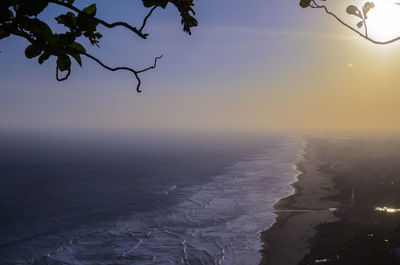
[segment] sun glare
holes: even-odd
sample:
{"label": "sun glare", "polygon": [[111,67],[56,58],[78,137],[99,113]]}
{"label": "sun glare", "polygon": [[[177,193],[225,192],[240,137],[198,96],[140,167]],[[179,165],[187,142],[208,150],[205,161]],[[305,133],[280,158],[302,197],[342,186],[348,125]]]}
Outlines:
{"label": "sun glare", "polygon": [[400,36],[400,1],[386,0],[374,0],[375,7],[368,14],[368,18],[367,23],[369,35],[370,37],[380,41],[386,41],[394,38]]}

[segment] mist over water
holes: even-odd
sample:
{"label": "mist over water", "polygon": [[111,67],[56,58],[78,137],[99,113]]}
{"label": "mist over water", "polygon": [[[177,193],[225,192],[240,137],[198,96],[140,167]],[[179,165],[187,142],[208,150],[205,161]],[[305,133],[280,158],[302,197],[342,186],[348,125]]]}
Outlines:
{"label": "mist over water", "polygon": [[257,264],[260,260],[260,232],[274,223],[273,205],[278,199],[292,193],[290,185],[297,173],[294,164],[301,157],[302,143],[301,138],[289,134],[256,136],[242,135],[224,135],[202,137],[142,136],[135,135],[86,136],[2,135],[0,142],[0,264],[111,264],[205,264]]}

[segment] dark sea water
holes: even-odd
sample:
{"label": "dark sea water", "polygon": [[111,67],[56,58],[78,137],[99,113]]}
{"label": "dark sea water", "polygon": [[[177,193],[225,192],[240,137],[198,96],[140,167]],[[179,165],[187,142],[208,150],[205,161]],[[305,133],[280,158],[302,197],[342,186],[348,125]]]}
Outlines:
{"label": "dark sea water", "polygon": [[297,173],[294,163],[301,158],[302,144],[301,138],[289,134],[254,136],[249,135],[196,137],[112,135],[100,136],[89,134],[82,136],[65,136],[46,134],[20,134],[2,133],[0,139],[0,264],[99,264],[258,264],[261,258],[260,232],[274,223],[273,205],[277,200],[290,194],[292,190],[289,184],[294,181]]}

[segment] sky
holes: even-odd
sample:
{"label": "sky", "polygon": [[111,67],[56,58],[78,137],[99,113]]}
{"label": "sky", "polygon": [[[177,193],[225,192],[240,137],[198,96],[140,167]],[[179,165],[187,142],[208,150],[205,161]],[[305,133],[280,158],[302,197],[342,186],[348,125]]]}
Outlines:
{"label": "sky", "polygon": [[[138,69],[151,65],[154,57],[164,54],[156,69],[142,75],[142,94],[136,94],[136,79],[127,72],[109,72],[88,60],[84,60],[83,68],[73,65],[71,77],[65,82],[57,82],[55,78],[55,60],[50,60],[40,67],[36,60],[25,59],[24,50],[28,43],[24,40],[13,37],[0,41],[0,130],[76,130],[189,131],[247,131],[345,129],[354,130],[400,130],[400,65],[397,60],[400,54],[400,43],[382,46],[369,43],[348,30],[320,10],[300,8],[297,2],[292,0],[197,0],[195,8],[199,25],[190,37],[183,32],[177,10],[170,6],[165,10],[158,9],[151,18],[146,29],[150,36],[148,40],[141,40],[124,29],[113,29],[99,28],[103,36],[100,48],[88,48],[90,52],[111,66],[127,65]],[[95,2],[98,6],[98,16],[110,22],[122,20],[138,26],[146,13],[139,0],[95,1],[77,0],[77,5],[82,7]],[[371,27],[371,35],[377,38],[387,38],[391,34],[382,36],[383,26],[376,21]],[[41,18],[50,21],[61,10],[51,6]],[[342,12],[344,7],[336,5],[332,9],[353,23],[357,22]]]}

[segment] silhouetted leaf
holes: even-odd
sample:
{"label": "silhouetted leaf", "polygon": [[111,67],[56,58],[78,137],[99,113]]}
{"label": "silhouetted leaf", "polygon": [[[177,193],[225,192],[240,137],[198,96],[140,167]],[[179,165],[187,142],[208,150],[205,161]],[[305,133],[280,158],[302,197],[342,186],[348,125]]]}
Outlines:
{"label": "silhouetted leaf", "polygon": [[81,55],[79,54],[72,54],[74,53],[70,54],[78,63],[82,68],[82,64]]}
{"label": "silhouetted leaf", "polygon": [[311,0],[301,0],[300,2],[300,6],[303,8],[305,8],[309,6],[311,2]]}
{"label": "silhouetted leaf", "polygon": [[349,14],[354,15],[362,19],[363,19],[362,14],[361,16],[361,11],[355,6],[353,5],[351,5],[347,7],[346,12]]}
{"label": "silhouetted leaf", "polygon": [[32,44],[33,45],[29,45],[25,50],[25,54],[27,58],[31,59],[40,55],[42,51],[42,49]]}
{"label": "silhouetted leaf", "polygon": [[58,23],[64,25],[72,30],[77,30],[77,20],[76,15],[71,12],[66,13],[68,14],[61,15],[55,18]]}
{"label": "silhouetted leaf", "polygon": [[191,34],[191,28],[195,27],[199,24],[198,23],[194,16],[195,12],[193,8],[192,8],[194,5],[193,0],[142,0],[144,6],[149,8],[154,6],[159,7],[165,8],[168,4],[169,3],[173,4],[178,10],[180,14],[181,18],[181,24],[183,25],[183,29],[185,33]]}
{"label": "silhouetted leaf", "polygon": [[21,20],[21,25],[27,30],[31,31],[36,36],[47,40],[51,38],[53,34],[52,31],[48,25],[42,21],[36,18],[32,19],[28,18],[24,18],[22,19]]}
{"label": "silhouetted leaf", "polygon": [[96,15],[97,9],[96,4],[93,4],[87,7],[82,10],[83,12],[89,15],[94,16]]}
{"label": "silhouetted leaf", "polygon": [[43,64],[51,55],[50,53],[45,52],[40,56],[39,56],[38,60],[39,64]]}
{"label": "silhouetted leaf", "polygon": [[79,53],[85,53],[86,51],[86,50],[80,43],[76,42],[72,43],[74,44],[69,45],[69,47],[74,49],[75,50]]}
{"label": "silhouetted leaf", "polygon": [[69,57],[66,55],[59,55],[57,61],[57,66],[60,71],[66,71],[70,70],[71,65],[71,61]]}
{"label": "silhouetted leaf", "polygon": [[367,14],[371,9],[375,7],[375,4],[372,2],[366,2],[363,7],[363,14],[365,19],[367,19]]}
{"label": "silhouetted leaf", "polygon": [[144,6],[150,8],[148,7],[158,6],[163,8],[167,8],[166,7],[168,3],[168,0],[143,0],[142,3],[143,1]]}
{"label": "silhouetted leaf", "polygon": [[[93,16],[88,14],[86,12],[84,13],[79,13],[76,22],[77,20],[77,25],[80,32],[81,34],[82,32],[84,36],[89,39],[89,40],[92,45],[96,45],[98,46],[99,41],[98,41],[102,36],[101,34],[97,32],[97,27],[99,23],[95,20]],[[90,14],[93,10],[90,10],[93,5],[86,8]],[[95,10],[95,5],[94,8]]]}
{"label": "silhouetted leaf", "polygon": [[194,5],[193,0],[169,0],[169,3],[170,2],[176,6],[181,16],[181,23],[183,26],[183,30],[190,35],[191,35],[191,29],[192,27],[196,27],[198,24],[197,20],[194,18],[195,12],[193,8],[192,8]]}

